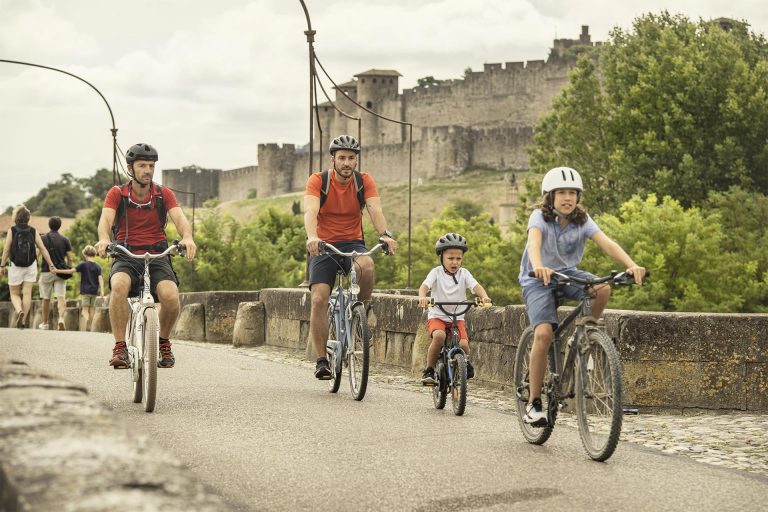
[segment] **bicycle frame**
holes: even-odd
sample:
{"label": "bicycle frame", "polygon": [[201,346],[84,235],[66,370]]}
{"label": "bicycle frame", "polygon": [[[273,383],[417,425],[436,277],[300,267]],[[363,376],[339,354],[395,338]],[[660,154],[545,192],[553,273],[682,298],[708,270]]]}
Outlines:
{"label": "bicycle frame", "polygon": [[[450,340],[447,332],[446,338],[441,349],[440,356],[447,370],[448,376],[448,380],[447,384],[449,388],[453,385],[454,377],[453,365],[447,363],[453,360],[456,354],[459,353],[466,355],[463,349],[459,346],[460,336],[457,318],[461,315],[467,313],[472,306],[477,304],[474,302],[442,302],[433,304],[440,308],[445,314],[451,317],[452,321]],[[443,306],[450,306],[448,305],[459,306],[466,306],[463,311],[448,312]]]}

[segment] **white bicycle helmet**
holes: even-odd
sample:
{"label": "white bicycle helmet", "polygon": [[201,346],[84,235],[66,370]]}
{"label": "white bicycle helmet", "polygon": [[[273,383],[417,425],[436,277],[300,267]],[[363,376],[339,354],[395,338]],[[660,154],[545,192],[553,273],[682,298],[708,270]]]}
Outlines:
{"label": "white bicycle helmet", "polygon": [[559,189],[574,189],[580,192],[583,191],[583,185],[581,177],[576,170],[568,167],[557,167],[548,171],[542,181],[541,192],[543,196],[552,191]]}

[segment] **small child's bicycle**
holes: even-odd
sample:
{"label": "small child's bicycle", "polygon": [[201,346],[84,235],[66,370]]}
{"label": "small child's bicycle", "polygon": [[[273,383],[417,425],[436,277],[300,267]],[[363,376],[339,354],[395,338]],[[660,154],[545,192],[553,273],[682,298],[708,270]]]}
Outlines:
{"label": "small child's bicycle", "polygon": [[[551,276],[557,285],[554,289],[556,305],[561,306],[561,297],[558,291],[564,285],[579,285],[584,291],[577,306],[554,330],[552,343],[549,350],[541,397],[543,410],[548,414],[544,426],[535,426],[524,422],[525,408],[530,396],[529,371],[531,351],[534,340],[534,330],[529,326],[521,335],[516,352],[513,377],[517,400],[517,418],[524,437],[530,443],[540,445],[545,443],[551,435],[559,412],[565,412],[567,404],[564,400],[575,398],[576,414],[582,444],[590,458],[597,461],[606,461],[613,453],[619,440],[623,416],[622,370],[618,352],[610,338],[596,324],[592,314],[590,292],[594,286],[603,283],[614,286],[635,284],[632,276],[624,272],[618,273],[614,271],[608,276],[586,280],[556,272]],[[575,322],[575,331],[563,345],[562,334]]]}
{"label": "small child's bicycle", "polygon": [[[467,393],[467,355],[459,345],[460,337],[457,321],[457,317],[461,316],[474,306],[482,307],[492,305],[485,303],[477,296],[474,301],[448,302],[437,302],[430,298],[429,306],[436,306],[452,319],[451,334],[447,335],[439,355],[435,370],[435,379],[438,383],[432,387],[433,402],[436,409],[443,409],[446,404],[448,392],[451,392],[453,411],[455,415],[460,416],[464,414],[466,405]],[[453,311],[446,310],[445,306],[456,306]],[[465,306],[461,310],[459,306]]]}
{"label": "small child's bicycle", "polygon": [[141,295],[134,297],[128,297],[130,312],[129,320],[126,325],[126,342],[129,358],[128,367],[132,370],[131,375],[133,386],[133,403],[143,402],[145,412],[153,412],[156,401],[156,393],[159,341],[159,320],[155,302],[150,291],[149,261],[177,254],[184,256],[185,248],[178,241],[174,241],[166,250],[159,254],[153,254],[147,253],[139,255],[132,253],[123,245],[112,243],[107,248],[107,254],[115,258],[121,253],[131,258],[144,261],[143,286]]}
{"label": "small child's bicycle", "polygon": [[329,330],[329,338],[326,343],[326,352],[331,372],[329,383],[329,391],[334,394],[339,390],[343,366],[348,366],[351,392],[355,400],[360,401],[364,398],[367,388],[370,359],[370,344],[371,334],[368,324],[366,309],[357,296],[360,291],[354,264],[356,258],[370,255],[381,249],[388,255],[387,245],[379,239],[379,243],[366,252],[353,251],[348,253],[341,252],[329,243],[321,241],[318,246],[321,254],[334,253],[338,255],[351,258],[348,287],[344,288],[344,271],[340,266],[337,272],[337,282],[336,289],[330,296],[328,312]]}

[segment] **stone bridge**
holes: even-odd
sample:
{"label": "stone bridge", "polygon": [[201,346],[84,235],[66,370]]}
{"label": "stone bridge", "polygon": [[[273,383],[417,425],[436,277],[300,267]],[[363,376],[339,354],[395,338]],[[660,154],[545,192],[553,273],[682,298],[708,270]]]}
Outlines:
{"label": "stone bridge", "polygon": [[[605,314],[607,332],[619,349],[624,369],[626,403],[647,410],[726,409],[768,412],[768,314],[661,313],[609,310]],[[178,339],[243,346],[271,345],[303,352],[308,359],[313,357],[308,341],[310,302],[307,289],[264,289],[259,291],[182,293],[182,311],[173,336]],[[369,320],[373,334],[373,362],[408,369],[415,373],[423,369],[428,343],[425,317],[414,296],[394,291],[388,293],[375,293]],[[478,382],[505,389],[511,384],[517,340],[527,323],[524,306],[515,305],[471,310],[467,315],[467,326]],[[106,301],[99,299],[92,329],[103,332],[110,330]],[[65,317],[67,330],[81,329],[79,302],[69,301]],[[0,303],[0,325],[10,325],[13,314],[10,303]],[[33,305],[31,326],[41,323],[39,301]]]}

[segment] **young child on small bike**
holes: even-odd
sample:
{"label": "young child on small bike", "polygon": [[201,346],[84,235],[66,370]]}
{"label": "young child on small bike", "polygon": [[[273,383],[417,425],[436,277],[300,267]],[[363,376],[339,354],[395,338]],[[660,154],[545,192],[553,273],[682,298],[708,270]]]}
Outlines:
{"label": "young child on small bike", "polygon": [[[429,306],[430,298],[426,295],[430,293],[435,302],[458,302],[466,300],[466,289],[480,297],[484,303],[491,303],[491,300],[482,286],[477,282],[468,269],[462,267],[462,260],[468,248],[466,237],[456,233],[447,233],[439,238],[435,245],[435,250],[441,264],[431,270],[419,288],[419,306],[425,308]],[[428,311],[428,331],[432,340],[428,350],[427,366],[423,372],[422,385],[433,386],[437,384],[434,370],[446,337],[451,332],[453,319],[434,305]],[[460,337],[460,346],[467,356],[467,379],[474,377],[474,369],[469,360],[469,345],[463,314],[456,319]],[[445,306],[449,311],[453,311],[460,306]]]}
{"label": "young child on small bike", "polygon": [[[603,252],[626,267],[627,273],[633,275],[636,282],[641,285],[645,273],[619,245],[604,234],[592,219],[580,205],[583,189],[582,179],[576,170],[566,167],[557,167],[548,171],[543,179],[541,189],[542,199],[530,216],[528,224],[528,240],[521,260],[519,278],[530,324],[534,330],[534,341],[531,351],[529,369],[530,398],[526,407],[525,422],[537,427],[544,427],[547,423],[546,412],[542,410],[541,394],[548,353],[558,321],[554,291],[556,284],[551,282],[551,275],[555,272],[590,280],[596,276],[576,268],[582,259],[587,239],[594,241]],[[591,302],[593,317],[586,320],[596,322],[606,307],[610,296],[610,285],[595,287]],[[579,300],[583,288],[567,285],[561,290],[566,299]],[[528,276],[532,271],[536,278]]]}

